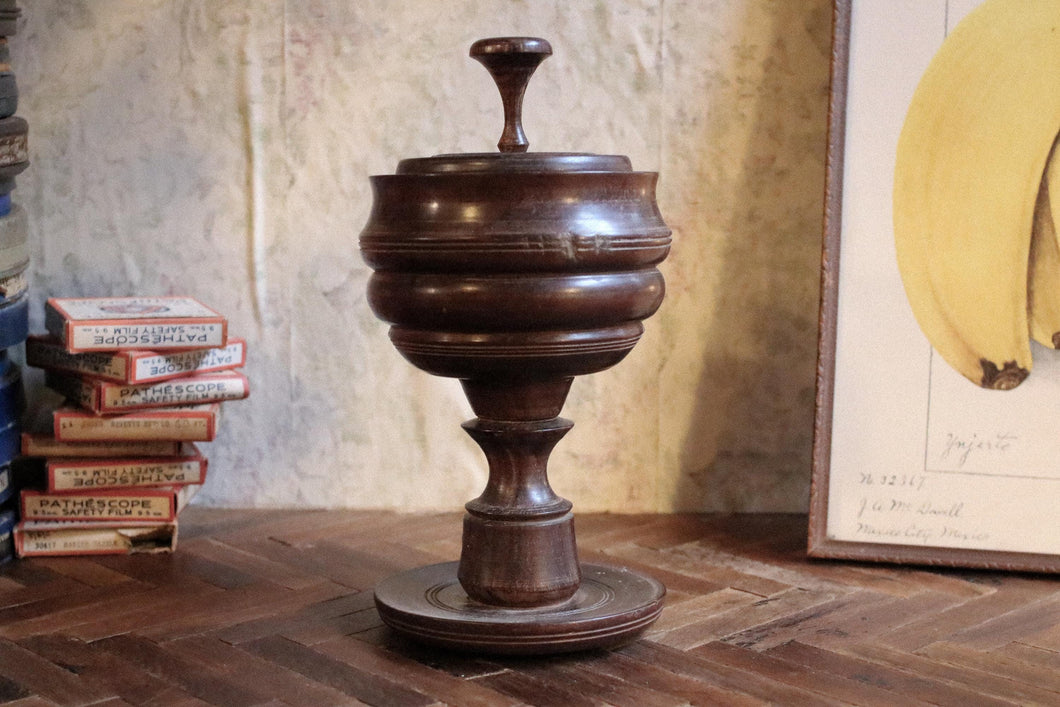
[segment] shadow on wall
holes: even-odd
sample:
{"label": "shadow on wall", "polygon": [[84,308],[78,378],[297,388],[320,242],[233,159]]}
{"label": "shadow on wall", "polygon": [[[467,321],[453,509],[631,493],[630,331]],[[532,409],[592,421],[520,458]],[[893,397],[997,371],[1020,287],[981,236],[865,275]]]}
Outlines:
{"label": "shadow on wall", "polygon": [[747,41],[737,49],[742,58],[737,84],[700,100],[725,103],[711,107],[710,113],[733,111],[736,117],[706,119],[699,137],[711,144],[723,137],[733,146],[732,128],[718,125],[738,119],[744,152],[721,156],[728,165],[701,196],[704,202],[718,201],[706,238],[717,238],[705,266],[715,283],[713,307],[700,307],[697,330],[703,338],[692,425],[680,449],[680,472],[674,506],[709,511],[806,511],[808,500],[813,427],[820,255],[832,10],[829,0],[758,3],[730,33]]}

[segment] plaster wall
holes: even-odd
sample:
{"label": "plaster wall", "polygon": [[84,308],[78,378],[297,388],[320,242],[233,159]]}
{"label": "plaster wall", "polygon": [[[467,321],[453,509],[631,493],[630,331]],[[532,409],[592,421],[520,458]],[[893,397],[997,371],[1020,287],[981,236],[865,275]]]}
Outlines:
{"label": "plaster wall", "polygon": [[21,95],[18,114],[30,121],[31,164],[14,193],[31,217],[33,328],[40,331],[46,296],[190,294],[228,314],[232,333],[249,339],[250,400],[227,404],[218,441],[206,446],[212,476],[197,502],[214,505],[454,509],[480,492],[486,475],[483,456],[457,425],[472,416],[456,381],[428,377],[401,360],[365,303],[366,269],[355,244],[370,205],[368,175],[393,171],[400,158],[450,152],[494,150],[501,124],[499,99],[486,71],[466,54],[477,38],[512,34],[545,36],[555,48],[530,85],[523,112],[532,150],[628,154],[636,169],[660,171],[659,206],[674,231],[673,251],[664,265],[668,297],[633,353],[615,369],[576,380],[563,415],[576,423],[549,463],[552,486],[580,511],[805,510],[809,487],[831,10],[828,0],[357,0],[27,0],[11,50]]}

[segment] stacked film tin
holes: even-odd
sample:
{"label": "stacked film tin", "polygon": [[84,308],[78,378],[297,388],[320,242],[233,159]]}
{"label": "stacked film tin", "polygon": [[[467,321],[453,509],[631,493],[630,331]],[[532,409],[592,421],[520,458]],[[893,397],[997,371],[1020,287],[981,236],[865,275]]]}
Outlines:
{"label": "stacked film tin", "polygon": [[11,200],[16,176],[28,166],[28,123],[17,115],[18,91],[10,60],[8,38],[15,34],[20,11],[14,0],[0,0],[0,564],[14,556],[14,550],[11,532],[17,520],[15,511],[17,498],[11,463],[18,453],[20,438],[20,419],[25,407],[25,395],[20,364],[21,357],[15,350],[26,341],[28,330],[28,304],[26,271],[29,263],[27,216],[23,209]]}

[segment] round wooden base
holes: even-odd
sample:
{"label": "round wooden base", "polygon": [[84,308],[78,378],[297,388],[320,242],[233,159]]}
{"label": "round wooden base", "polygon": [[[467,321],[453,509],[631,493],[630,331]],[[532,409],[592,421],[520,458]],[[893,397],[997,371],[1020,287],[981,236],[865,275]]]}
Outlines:
{"label": "round wooden base", "polygon": [[387,578],[375,590],[375,602],[384,623],[409,638],[432,645],[463,651],[517,655],[548,654],[617,646],[635,638],[657,618],[662,609],[665,588],[657,580],[624,569],[588,564],[581,565],[582,582],[572,598],[560,603],[530,608],[507,608],[483,604],[469,599],[457,580],[458,562],[451,562],[422,567]]}

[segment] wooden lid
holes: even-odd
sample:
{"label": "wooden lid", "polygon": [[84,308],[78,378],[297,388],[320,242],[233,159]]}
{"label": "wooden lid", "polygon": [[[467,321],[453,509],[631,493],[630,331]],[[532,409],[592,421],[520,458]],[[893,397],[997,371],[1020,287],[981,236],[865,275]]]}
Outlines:
{"label": "wooden lid", "polygon": [[454,174],[485,173],[598,172],[631,172],[631,163],[627,156],[615,155],[599,155],[587,153],[478,153],[446,154],[425,158],[414,158],[402,160],[397,167],[397,174]]}

